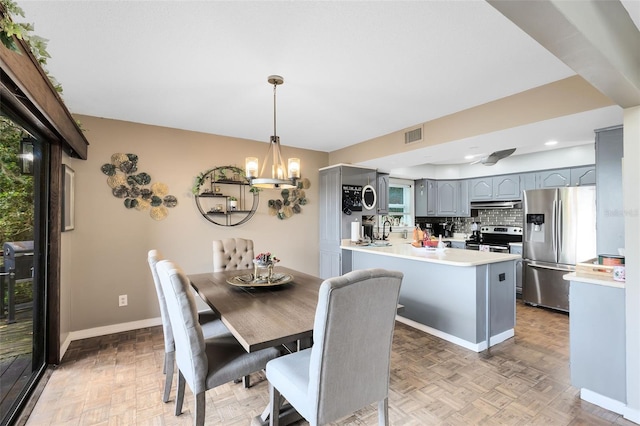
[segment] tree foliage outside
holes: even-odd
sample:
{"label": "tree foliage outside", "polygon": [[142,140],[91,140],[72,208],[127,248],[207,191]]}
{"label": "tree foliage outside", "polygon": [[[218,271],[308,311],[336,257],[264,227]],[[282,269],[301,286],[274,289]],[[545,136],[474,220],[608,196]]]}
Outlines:
{"label": "tree foliage outside", "polygon": [[33,240],[34,216],[34,197],[33,176],[21,174],[21,162],[19,156],[21,138],[26,135],[23,129],[4,116],[0,116],[0,249],[4,242]]}

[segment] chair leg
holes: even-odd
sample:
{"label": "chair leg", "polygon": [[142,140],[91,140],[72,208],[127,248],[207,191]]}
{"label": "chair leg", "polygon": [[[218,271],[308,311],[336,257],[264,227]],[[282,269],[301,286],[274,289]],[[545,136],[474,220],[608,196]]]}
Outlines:
{"label": "chair leg", "polygon": [[243,385],[246,389],[250,388],[250,375],[247,375],[243,377]]}
{"label": "chair leg", "polygon": [[269,426],[279,426],[279,419],[281,400],[281,395],[279,391],[269,382],[270,404],[271,412],[269,418]]}
{"label": "chair leg", "polygon": [[186,381],[180,370],[178,368],[178,379],[176,397],[176,406],[175,415],[177,416],[182,413],[182,407],[184,398],[185,388]]}
{"label": "chair leg", "polygon": [[388,405],[388,397],[387,397],[378,402],[378,408],[379,426],[389,426]]}
{"label": "chair leg", "polygon": [[205,397],[205,392],[199,392],[195,397],[195,408],[194,412],[195,416],[194,423],[195,426],[204,426],[205,414],[205,406],[206,402]]}
{"label": "chair leg", "polygon": [[166,376],[165,379],[164,391],[163,398],[163,402],[168,402],[169,400],[174,372],[175,358],[175,352],[165,352],[165,363],[164,368]]}

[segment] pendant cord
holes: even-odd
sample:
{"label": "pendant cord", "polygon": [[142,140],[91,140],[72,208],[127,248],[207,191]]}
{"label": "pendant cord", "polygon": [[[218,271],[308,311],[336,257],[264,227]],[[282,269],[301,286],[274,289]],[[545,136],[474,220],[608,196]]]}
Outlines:
{"label": "pendant cord", "polygon": [[277,85],[278,84],[274,83],[274,90],[273,88],[274,96],[274,142],[277,143],[276,121],[276,91]]}

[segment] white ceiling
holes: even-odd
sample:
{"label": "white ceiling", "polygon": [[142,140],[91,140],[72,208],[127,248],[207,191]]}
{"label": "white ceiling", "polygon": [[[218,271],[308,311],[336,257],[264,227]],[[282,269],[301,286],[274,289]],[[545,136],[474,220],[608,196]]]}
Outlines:
{"label": "white ceiling", "polygon": [[[268,141],[273,131],[273,91],[266,78],[275,73],[284,76],[285,84],[277,88],[277,129],[283,145],[328,152],[571,76],[575,73],[484,1],[116,1],[42,1],[18,0],[36,34],[49,39],[49,71],[64,87],[63,99],[72,113],[76,113],[257,140]],[[466,153],[482,154],[505,148],[518,147],[515,155],[545,149],[543,142],[556,138],[559,147],[592,143],[594,129],[622,123],[622,109],[615,106],[457,142],[456,149],[436,148],[397,160],[407,163],[461,163]],[[623,0],[629,12],[640,15],[639,1]]]}

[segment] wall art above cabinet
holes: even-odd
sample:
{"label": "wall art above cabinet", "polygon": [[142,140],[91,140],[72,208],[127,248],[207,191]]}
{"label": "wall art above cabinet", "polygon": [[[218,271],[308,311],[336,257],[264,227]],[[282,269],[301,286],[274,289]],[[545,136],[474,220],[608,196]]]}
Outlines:
{"label": "wall art above cabinet", "polygon": [[210,222],[220,226],[238,226],[250,220],[258,207],[259,195],[259,189],[251,187],[243,169],[235,166],[220,166],[208,170],[200,174],[196,179],[192,190],[195,196],[196,205],[202,216]]}

